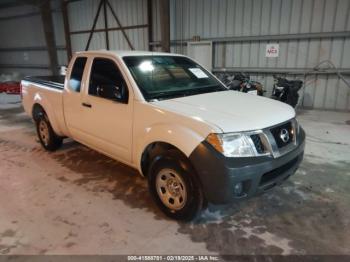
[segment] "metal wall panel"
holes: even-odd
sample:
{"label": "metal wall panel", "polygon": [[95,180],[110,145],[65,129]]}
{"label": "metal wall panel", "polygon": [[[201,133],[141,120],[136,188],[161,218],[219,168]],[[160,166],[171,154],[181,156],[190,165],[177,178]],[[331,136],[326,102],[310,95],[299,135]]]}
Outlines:
{"label": "metal wall panel", "polygon": [[[173,44],[171,51],[186,54],[186,41],[195,36],[199,36],[203,39],[210,38],[214,40],[214,68],[269,68],[273,69],[280,68],[288,70],[311,69],[324,60],[331,60],[338,69],[350,70],[350,0],[170,0],[171,24],[171,40],[176,40],[177,44]],[[350,88],[334,74],[322,75],[302,75],[287,75],[288,79],[298,78],[306,81],[305,88],[302,92],[302,105],[308,107],[337,110],[350,110]],[[226,37],[276,35],[285,34],[303,34],[327,32],[343,32],[348,31],[348,36],[341,38],[293,39],[274,41],[265,41],[215,42],[215,38]],[[280,54],[278,58],[265,58],[265,52],[266,43],[280,43]],[[161,39],[159,27],[159,0],[155,0],[154,7],[154,42]],[[251,76],[263,82],[269,94],[272,88],[272,75],[265,73]],[[350,80],[348,74],[346,78]],[[183,45],[178,44],[182,41]]]}
{"label": "metal wall panel", "polygon": [[19,6],[11,7],[0,9],[0,17],[6,17],[11,16],[22,15],[30,13],[38,12],[37,8],[33,6],[25,5],[21,5]]}
{"label": "metal wall panel", "polygon": [[[287,69],[285,70],[309,69],[314,67],[323,60],[330,60],[340,69],[350,69],[350,1],[346,0],[170,0],[171,40],[177,40],[177,44],[172,44],[171,52],[187,54],[186,41],[197,35],[203,39],[208,38],[254,36],[349,31],[349,36],[341,38],[294,39],[274,41],[267,39],[256,41],[249,40],[230,42],[214,42],[214,67],[231,69],[236,68]],[[289,79],[296,77],[306,81],[302,102],[304,106],[309,107],[341,110],[350,109],[350,89],[335,74],[327,75],[288,75]],[[32,46],[46,46],[40,16],[34,15],[30,17],[6,20],[0,20],[0,33],[3,37],[0,43],[0,48]],[[147,0],[109,0],[123,26],[147,24]],[[87,30],[91,29],[99,0],[84,0],[68,4],[68,9],[70,24],[70,31]],[[0,64],[11,64],[18,63],[39,64],[48,63],[47,51],[17,51],[6,53],[0,52]],[[148,50],[148,35],[147,28],[125,30],[136,50]],[[56,11],[53,15],[57,45],[65,45],[64,33],[59,1],[54,0],[51,5]],[[130,49],[121,31],[109,31],[110,49]],[[160,29],[159,0],[153,0],[153,41],[161,40]],[[28,6],[0,9],[0,17],[37,12],[36,8]],[[88,34],[73,34],[72,39],[73,51],[85,50]],[[105,33],[94,33],[89,49],[105,49]],[[280,43],[280,56],[276,58],[265,58],[266,43]],[[272,75],[267,73],[255,73],[251,76],[263,82],[269,94],[272,87]],[[58,53],[59,64],[67,64],[66,52],[61,49]],[[116,22],[108,9],[108,27],[118,27]],[[103,12],[101,12],[96,29],[103,29]]]}
{"label": "metal wall panel", "polygon": [[[152,37],[154,41],[159,41],[161,40],[160,25],[160,13],[159,9],[160,3],[159,5],[160,0],[154,0],[152,1],[153,13],[153,22],[152,20],[153,26],[153,35]],[[176,13],[176,17],[174,17],[172,16],[175,14],[171,13],[171,25],[174,25],[174,21],[179,20],[182,13],[181,10],[177,10]],[[177,30],[175,31],[183,31],[183,25],[182,23],[178,25],[176,25]],[[175,2],[171,2],[171,6],[172,6],[177,3]],[[172,29],[171,32],[172,33],[176,30]],[[171,34],[171,39],[175,39],[174,38]]]}
{"label": "metal wall panel", "polygon": [[[68,8],[69,16],[70,31],[72,31],[87,30],[91,28],[93,24],[93,20],[97,11],[99,3],[99,1],[93,0],[85,0],[83,1],[79,1],[70,3]],[[103,19],[100,18],[97,22],[96,27],[96,29],[100,29],[103,28]]]}
{"label": "metal wall panel", "polygon": [[[66,44],[62,15],[60,3],[60,1],[56,0],[52,2],[52,9],[56,10],[58,10],[52,13],[55,38],[56,46],[65,46]],[[61,65],[67,65],[68,63],[67,54],[66,50],[58,50],[57,52],[58,60],[58,64]]]}
{"label": "metal wall panel", "polygon": [[[1,34],[0,48],[13,48],[33,46],[45,46],[45,40],[43,30],[41,24],[41,18],[38,14],[33,16],[7,19],[0,19],[0,36]],[[38,65],[48,65],[48,55],[46,51],[22,51],[0,51],[0,65],[11,65],[11,68],[0,68],[0,73],[6,73],[17,72],[26,74],[30,71],[34,71],[26,68],[14,68],[13,65],[27,65],[31,64]],[[38,13],[37,9],[31,6],[22,6],[17,8],[8,8],[0,10],[0,17],[6,18],[7,17],[21,15],[31,13]],[[48,70],[36,69],[34,72],[45,72]]]}
{"label": "metal wall panel", "polygon": [[[0,33],[1,37],[0,46],[0,65],[8,65],[8,68],[2,66],[0,69],[0,73],[20,72],[25,75],[30,75],[34,74],[41,75],[45,75],[50,74],[50,70],[43,68],[49,66],[49,58],[48,53],[45,49],[41,50],[26,50],[26,48],[31,48],[46,47],[45,37],[42,24],[41,16],[37,7],[29,5],[22,5],[15,7],[0,9]],[[56,42],[57,46],[64,46],[65,42],[63,30],[63,26],[61,17],[59,0],[50,1],[51,3]],[[65,50],[57,50],[59,64],[63,65],[67,63],[66,53]],[[34,68],[26,68],[31,65]]]}
{"label": "metal wall panel", "polygon": [[[32,16],[19,18],[0,20],[0,33],[3,37],[0,43],[0,48],[35,47],[39,46],[44,47],[46,46],[42,23],[39,11],[36,7],[30,6],[20,6],[18,7],[0,9],[0,17],[16,16],[30,13],[34,13]],[[123,26],[132,26],[136,25],[147,24],[147,0],[110,0],[111,5]],[[98,7],[99,1],[93,0],[85,0],[70,3],[68,7],[70,26],[70,31],[90,30]],[[49,65],[49,58],[46,50],[40,51],[22,51],[0,52],[0,64],[34,65],[43,67]],[[60,8],[60,0],[52,0],[51,4],[53,11],[53,20],[55,32],[56,46],[65,46],[65,39],[62,15]],[[126,33],[135,49],[142,50],[148,50],[148,28],[126,29]],[[130,49],[121,31],[109,31],[110,49]],[[73,52],[80,51],[85,49],[89,34],[75,34],[71,35]],[[106,49],[105,32],[98,32],[93,35],[89,50]],[[28,74],[42,72],[41,74],[47,74],[48,70],[42,69],[13,68],[0,68],[0,72],[5,72],[20,71]],[[66,50],[58,50],[57,52],[59,65],[64,65],[68,64]],[[108,8],[108,27],[119,27]],[[104,28],[104,19],[102,9],[99,18],[97,22],[96,29],[100,29]]]}
{"label": "metal wall panel", "polygon": [[19,18],[7,20],[0,20],[0,33],[1,37],[0,46],[1,48],[14,47],[40,46],[45,46],[45,39],[43,30],[41,22],[41,17],[38,15],[36,16]]}
{"label": "metal wall panel", "polygon": [[[109,0],[122,26],[128,26],[143,25],[147,24],[147,0]],[[83,1],[73,2],[68,5],[68,12],[71,32],[92,29],[93,21],[98,9],[99,1],[93,0],[85,0]],[[146,28],[126,29],[126,33],[135,49],[140,50],[148,50],[148,29]],[[121,31],[109,31],[109,39],[110,49],[121,50],[128,50],[130,49]],[[72,48],[73,52],[85,50],[89,34],[74,34],[71,36],[72,42]],[[105,32],[98,32],[93,34],[93,37],[89,49],[90,50],[106,49],[105,36]],[[107,7],[108,27],[113,28],[119,27],[110,10]],[[102,8],[96,25],[96,29],[104,29],[104,17],[103,8]]]}

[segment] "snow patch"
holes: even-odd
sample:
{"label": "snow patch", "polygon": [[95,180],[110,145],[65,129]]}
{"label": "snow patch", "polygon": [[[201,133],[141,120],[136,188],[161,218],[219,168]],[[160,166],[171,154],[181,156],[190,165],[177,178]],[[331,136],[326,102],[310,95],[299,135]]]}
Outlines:
{"label": "snow patch", "polygon": [[333,193],[336,192],[332,189],[327,187],[325,190],[325,192],[329,193]]}
{"label": "snow patch", "polygon": [[[238,225],[234,225],[231,230],[234,232],[234,231],[238,229],[243,231],[245,233],[243,237],[248,239],[252,237],[254,237],[258,238],[263,241],[265,246],[274,246],[282,249],[282,255],[288,255],[293,253],[294,249],[291,245],[291,240],[276,235],[267,231],[265,226],[248,226],[251,225],[246,226],[242,226],[241,222],[239,228]],[[247,220],[247,222],[251,222],[251,220]],[[257,232],[263,232],[261,233],[255,233]]]}

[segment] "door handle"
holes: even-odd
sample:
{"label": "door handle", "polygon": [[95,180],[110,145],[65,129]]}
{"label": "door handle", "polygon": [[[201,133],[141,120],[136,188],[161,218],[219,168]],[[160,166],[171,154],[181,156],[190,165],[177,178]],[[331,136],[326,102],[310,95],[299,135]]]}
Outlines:
{"label": "door handle", "polygon": [[87,103],[82,103],[82,106],[90,108],[92,107],[92,105]]}

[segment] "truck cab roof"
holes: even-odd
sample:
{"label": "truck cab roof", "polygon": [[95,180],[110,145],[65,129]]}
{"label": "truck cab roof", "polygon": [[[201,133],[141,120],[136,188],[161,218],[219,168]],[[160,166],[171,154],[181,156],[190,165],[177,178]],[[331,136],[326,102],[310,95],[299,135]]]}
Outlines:
{"label": "truck cab roof", "polygon": [[114,55],[118,57],[133,56],[165,56],[163,55],[170,56],[182,56],[184,55],[162,52],[142,51],[124,50],[95,50],[91,51],[84,51],[78,52],[75,54],[80,55],[88,54],[93,55]]}

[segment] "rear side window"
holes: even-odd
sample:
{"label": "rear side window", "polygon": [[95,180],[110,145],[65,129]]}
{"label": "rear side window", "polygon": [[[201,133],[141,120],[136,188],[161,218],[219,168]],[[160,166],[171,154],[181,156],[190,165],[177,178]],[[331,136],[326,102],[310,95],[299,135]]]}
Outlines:
{"label": "rear side window", "polygon": [[77,57],[75,61],[73,66],[69,82],[69,85],[70,89],[76,92],[80,92],[81,84],[81,82],[85,66],[87,59],[86,57]]}

